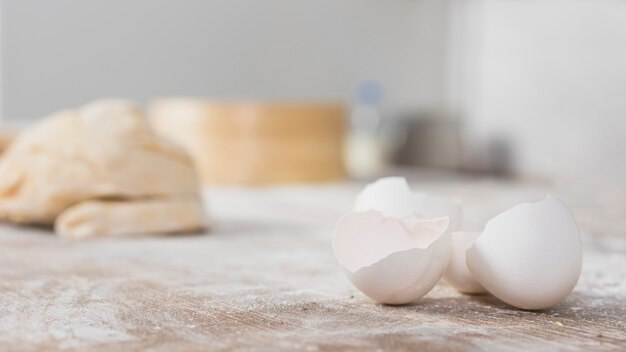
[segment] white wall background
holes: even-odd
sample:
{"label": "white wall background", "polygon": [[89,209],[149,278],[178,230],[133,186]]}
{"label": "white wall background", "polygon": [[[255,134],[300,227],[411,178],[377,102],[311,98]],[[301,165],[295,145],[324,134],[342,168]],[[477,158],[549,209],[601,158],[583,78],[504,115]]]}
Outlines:
{"label": "white wall background", "polygon": [[155,96],[192,95],[234,98],[309,99],[350,99],[356,84],[365,79],[378,79],[385,87],[389,104],[395,108],[438,109],[442,105],[446,16],[446,2],[437,0],[97,0],[2,0],[2,84],[3,116],[11,118],[35,118],[60,108],[77,105],[102,96],[123,96],[145,101]]}
{"label": "white wall background", "polygon": [[554,178],[562,186],[576,193],[598,193],[603,189],[609,198],[619,190],[626,191],[626,0],[483,0],[458,3],[456,7],[465,6],[462,12],[465,17],[457,18],[457,34],[464,38],[464,76],[457,77],[457,91],[462,91],[468,153],[480,155],[485,146],[495,140],[509,145],[512,155],[512,165],[516,172],[525,176]]}
{"label": "white wall background", "polygon": [[466,164],[491,167],[493,157],[490,146],[497,144],[508,150],[508,155],[494,157],[507,161],[515,172],[526,176],[556,179],[573,190],[605,189],[610,196],[626,179],[626,0],[180,0],[1,0],[2,42],[0,112],[7,118],[37,118],[62,107],[75,106],[99,97],[112,95],[134,98],[143,102],[155,96],[196,95],[229,98],[314,99],[351,99],[355,85],[365,79],[378,79],[385,87],[390,108],[451,111],[463,118]]}

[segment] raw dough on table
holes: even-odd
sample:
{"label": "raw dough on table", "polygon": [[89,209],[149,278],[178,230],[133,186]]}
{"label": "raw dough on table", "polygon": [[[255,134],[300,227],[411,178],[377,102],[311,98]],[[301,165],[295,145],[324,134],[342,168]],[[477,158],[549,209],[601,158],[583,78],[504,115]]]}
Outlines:
{"label": "raw dough on table", "polygon": [[0,160],[0,218],[18,223],[54,225],[58,234],[65,237],[83,237],[141,233],[165,233],[197,230],[206,226],[195,168],[189,156],[177,146],[155,136],[138,108],[132,103],[122,100],[101,100],[75,110],[64,110],[44,119],[18,136]]}

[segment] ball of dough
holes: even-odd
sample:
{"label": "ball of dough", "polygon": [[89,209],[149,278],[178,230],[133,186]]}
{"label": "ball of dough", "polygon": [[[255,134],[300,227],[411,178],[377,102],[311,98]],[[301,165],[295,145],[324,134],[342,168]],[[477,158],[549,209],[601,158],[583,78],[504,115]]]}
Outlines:
{"label": "ball of dough", "polygon": [[[132,103],[124,100],[110,99],[94,102],[78,109],[63,110],[45,118],[20,134],[7,150],[0,162],[0,219],[21,223],[52,225],[65,212],[89,201],[102,201],[97,205],[109,210],[126,209],[131,211],[109,211],[107,215],[111,221],[119,223],[115,230],[109,228],[90,231],[95,235],[106,235],[110,232],[175,232],[199,229],[205,226],[201,200],[195,168],[191,158],[180,148],[156,136],[146,122],[140,109]],[[101,222],[96,212],[81,224],[80,231],[67,222],[57,227],[68,237],[73,237],[74,231],[83,233],[86,221]],[[144,216],[146,212],[158,213],[165,218],[155,219]],[[184,215],[180,211],[166,212],[182,204],[187,211]]]}

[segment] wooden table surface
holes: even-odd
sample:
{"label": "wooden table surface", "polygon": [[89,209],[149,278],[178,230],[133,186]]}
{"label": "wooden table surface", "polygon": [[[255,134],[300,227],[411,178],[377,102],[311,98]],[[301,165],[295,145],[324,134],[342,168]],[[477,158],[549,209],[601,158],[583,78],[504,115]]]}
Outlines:
{"label": "wooden table surface", "polygon": [[[602,218],[585,208],[573,206],[582,228],[585,247],[583,272],[577,287],[566,301],[553,309],[537,312],[521,311],[505,305],[489,295],[475,296],[462,295],[441,283],[423,299],[410,305],[396,307],[376,304],[355,290],[343,277],[330,249],[333,227],[339,216],[348,209],[360,185],[352,183],[313,187],[249,188],[212,188],[205,191],[215,226],[209,234],[168,237],[142,237],[71,242],[58,239],[46,229],[0,226],[0,350],[220,350],[304,350],[308,351],[345,350],[544,351],[567,350],[596,351],[626,351],[626,232],[602,233]],[[466,228],[479,228],[487,218],[521,201],[541,200],[547,188],[495,181],[421,176],[414,178],[415,188],[459,196],[469,203],[465,213]]]}

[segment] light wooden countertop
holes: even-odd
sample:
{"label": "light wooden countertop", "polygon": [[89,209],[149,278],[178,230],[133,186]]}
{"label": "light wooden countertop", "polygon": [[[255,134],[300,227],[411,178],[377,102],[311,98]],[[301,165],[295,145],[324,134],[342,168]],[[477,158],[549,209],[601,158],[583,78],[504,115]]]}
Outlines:
{"label": "light wooden countertop", "polygon": [[[583,272],[579,284],[565,302],[551,310],[536,312],[521,311],[507,306],[488,295],[476,296],[462,295],[441,283],[423,299],[411,305],[396,307],[376,304],[355,290],[343,276],[332,255],[331,242],[334,223],[348,208],[361,185],[351,183],[312,187],[250,188],[213,188],[205,191],[215,224],[210,234],[167,237],[148,237],[71,242],[58,239],[45,229],[1,225],[0,235],[0,350],[237,350],[337,350],[552,351],[557,350],[626,351],[626,234],[596,233],[593,214],[574,207],[582,227],[595,228],[583,232],[585,248]],[[472,204],[465,213],[468,226],[479,227],[484,220],[517,202],[542,199],[546,188],[493,181],[417,176],[414,187],[459,196]]]}

